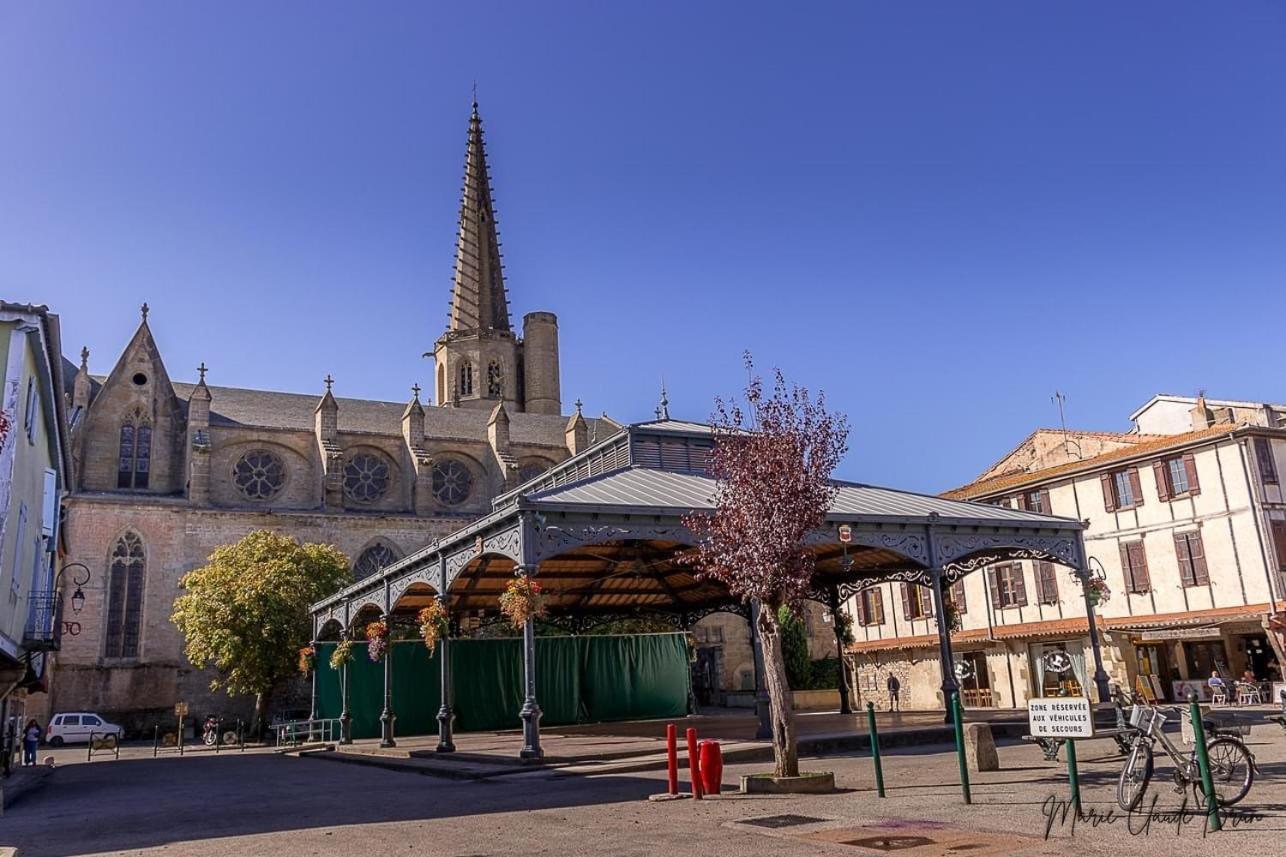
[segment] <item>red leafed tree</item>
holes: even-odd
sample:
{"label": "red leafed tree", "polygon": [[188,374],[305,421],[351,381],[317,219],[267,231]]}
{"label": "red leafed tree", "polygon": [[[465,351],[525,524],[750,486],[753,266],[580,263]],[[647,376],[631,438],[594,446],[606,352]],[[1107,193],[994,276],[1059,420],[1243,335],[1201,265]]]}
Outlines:
{"label": "red leafed tree", "polygon": [[744,602],[759,601],[757,629],[761,642],[772,717],[775,777],[799,776],[795,728],[782,649],[778,611],[783,604],[797,609],[808,592],[814,569],[814,556],[805,544],[805,536],[822,526],[836,491],[829,478],[847,449],[848,419],[826,410],[824,394],[812,397],[806,388],[787,384],[780,370],[775,370],[772,390],[766,390],[747,352],[744,359],[750,376],[742,404],[718,399],[711,420],[716,443],[710,459],[711,475],[717,480],[713,513],[693,513],[684,523],[698,536],[696,548],[680,557],[702,577],[717,580]]}

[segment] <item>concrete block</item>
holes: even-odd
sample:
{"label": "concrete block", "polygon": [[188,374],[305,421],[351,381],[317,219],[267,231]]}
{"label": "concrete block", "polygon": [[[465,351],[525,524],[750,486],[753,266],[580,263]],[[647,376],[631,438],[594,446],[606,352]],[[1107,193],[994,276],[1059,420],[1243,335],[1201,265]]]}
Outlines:
{"label": "concrete block", "polygon": [[965,725],[965,742],[966,758],[970,769],[975,772],[1000,770],[998,755],[990,724],[984,723],[974,723]]}

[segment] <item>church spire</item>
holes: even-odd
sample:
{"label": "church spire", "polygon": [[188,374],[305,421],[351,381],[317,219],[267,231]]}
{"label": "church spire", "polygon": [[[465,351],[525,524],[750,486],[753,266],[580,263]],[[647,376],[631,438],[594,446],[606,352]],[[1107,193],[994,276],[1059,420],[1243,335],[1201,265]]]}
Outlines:
{"label": "church spire", "polygon": [[475,99],[469,126],[465,173],[448,332],[482,330],[510,331],[511,327],[483,138],[482,124]]}

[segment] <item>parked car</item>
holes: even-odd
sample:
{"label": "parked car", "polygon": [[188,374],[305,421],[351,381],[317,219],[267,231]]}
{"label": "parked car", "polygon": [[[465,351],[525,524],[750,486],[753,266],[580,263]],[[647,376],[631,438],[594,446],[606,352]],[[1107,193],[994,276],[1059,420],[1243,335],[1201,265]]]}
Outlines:
{"label": "parked car", "polygon": [[52,747],[58,747],[64,744],[79,743],[88,743],[92,735],[98,739],[113,734],[119,741],[123,736],[123,728],[119,725],[108,722],[95,713],[87,712],[57,713],[51,720],[45,734],[45,742]]}

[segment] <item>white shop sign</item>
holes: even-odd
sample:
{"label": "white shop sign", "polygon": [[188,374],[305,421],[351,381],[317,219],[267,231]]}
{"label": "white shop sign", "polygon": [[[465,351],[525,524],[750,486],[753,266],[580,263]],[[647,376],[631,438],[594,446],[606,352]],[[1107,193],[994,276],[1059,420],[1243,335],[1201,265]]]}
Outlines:
{"label": "white shop sign", "polygon": [[1029,699],[1028,704],[1030,734],[1034,737],[1063,738],[1091,738],[1094,733],[1092,709],[1087,697],[1054,697]]}

